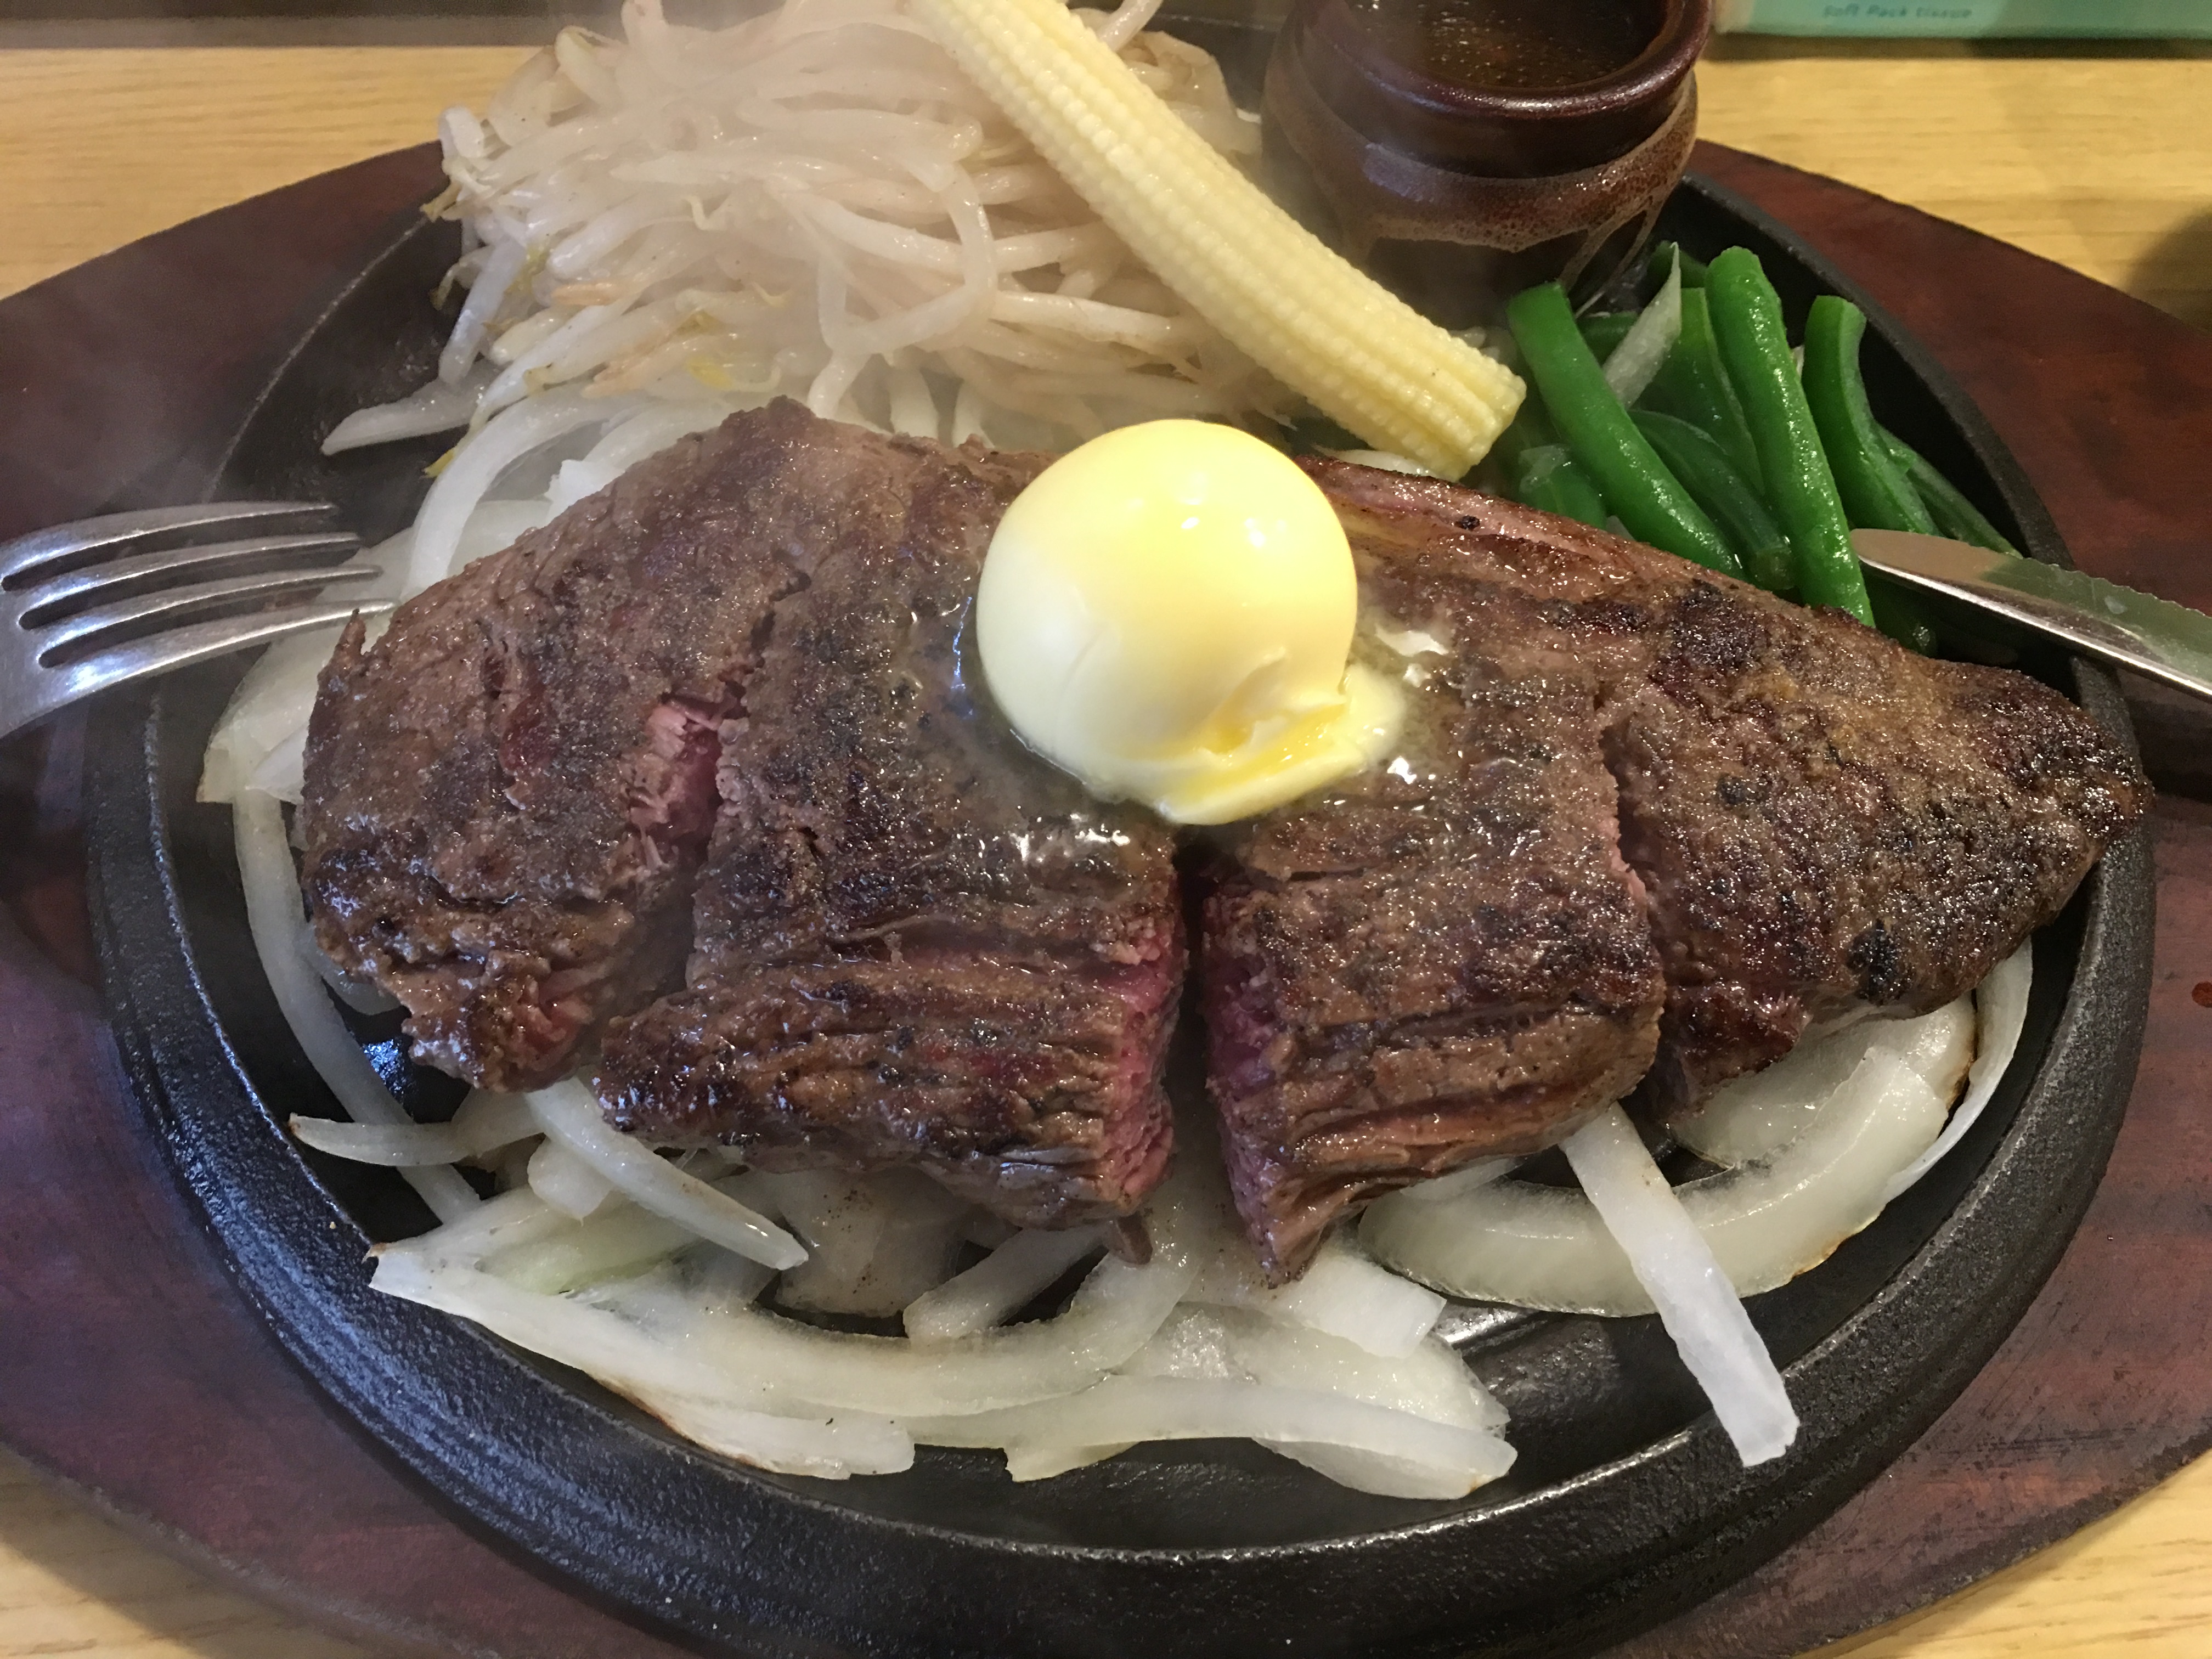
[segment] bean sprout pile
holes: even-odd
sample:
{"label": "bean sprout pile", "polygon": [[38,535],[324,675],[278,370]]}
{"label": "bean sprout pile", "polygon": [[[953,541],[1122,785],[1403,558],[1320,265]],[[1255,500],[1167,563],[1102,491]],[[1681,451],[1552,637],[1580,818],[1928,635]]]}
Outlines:
{"label": "bean sprout pile", "polygon": [[[466,247],[450,279],[467,292],[425,403],[477,422],[555,387],[673,399],[794,394],[817,414],[957,442],[971,435],[1061,447],[1120,423],[1162,416],[1242,415],[1285,396],[1132,257],[895,0],[801,0],[725,30],[690,29],[666,21],[658,0],[628,0],[623,42],[571,28],[521,69],[478,116],[454,108],[440,125],[450,185],[437,210],[461,222]],[[1158,0],[1133,0],[1115,13],[1084,15],[1149,87],[1212,146],[1237,160],[1257,151],[1257,125],[1234,105],[1209,54],[1143,27]],[[385,435],[390,421],[367,420],[336,434],[340,444]]]}

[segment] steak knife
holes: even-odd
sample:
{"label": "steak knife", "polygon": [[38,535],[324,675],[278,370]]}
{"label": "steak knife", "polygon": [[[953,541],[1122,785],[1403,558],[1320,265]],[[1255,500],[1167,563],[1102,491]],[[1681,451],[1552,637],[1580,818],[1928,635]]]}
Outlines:
{"label": "steak knife", "polygon": [[1852,542],[1863,564],[1906,586],[1944,597],[2021,628],[2055,639],[2081,655],[2136,672],[2212,702],[2212,616],[2080,572],[1942,538],[1887,530],[1853,531]]}

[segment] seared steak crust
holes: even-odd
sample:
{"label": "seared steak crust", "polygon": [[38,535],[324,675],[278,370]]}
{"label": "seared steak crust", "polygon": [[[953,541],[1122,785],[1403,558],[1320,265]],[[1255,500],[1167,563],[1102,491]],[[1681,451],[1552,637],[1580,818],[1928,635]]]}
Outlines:
{"label": "seared steak crust", "polygon": [[776,604],[742,714],[723,727],[722,811],[698,887],[688,988],[609,1030],[598,1085],[611,1121],[663,1143],[725,1143],[765,1167],[910,1162],[1021,1224],[1060,1225],[1131,1211],[1164,1170],[1170,1125],[1158,1074],[1182,974],[1183,951],[1170,835],[1142,811],[1104,806],[1021,745],[985,696],[963,640],[984,550],[1006,503],[1042,466],[1043,458],[989,456],[836,428],[836,441],[878,448],[907,503],[902,519],[815,549],[810,583]]}
{"label": "seared steak crust", "polygon": [[1207,907],[1201,957],[1215,1097],[1238,1206],[1272,1275],[1296,1273],[1331,1219],[1377,1193],[1482,1156],[1547,1146],[1645,1075],[1639,1103],[1663,1117],[1717,1082],[1778,1059],[1816,1022],[1926,1012],[1959,995],[2063,906],[2103,848],[2146,810],[2149,793],[2136,761],[2063,697],[2014,672],[1921,659],[1838,612],[1808,611],[1635,543],[1443,483],[1318,460],[1310,464],[1350,532],[1370,619],[1421,685],[1401,762],[1252,823],[1224,842],[1231,866]]}
{"label": "seared steak crust", "polygon": [[1710,1086],[1781,1058],[1812,1026],[1863,1013],[1899,1016],[1925,1012],[1960,995],[2061,908],[2102,849],[2148,808],[2148,788],[2132,759],[2058,695],[2015,672],[1916,657],[1838,613],[1795,611],[1698,585],[1641,592],[1635,602],[1653,634],[1643,681],[1617,686],[1607,733],[1607,756],[1621,788],[1623,851],[1644,879],[1671,985],[1664,1041],[1642,1100],[1662,1117],[1682,1109]]}
{"label": "seared steak crust", "polygon": [[[548,526],[409,602],[373,648],[356,624],[327,670],[308,735],[303,878],[324,949],[403,998],[416,1056],[489,1088],[528,1088],[565,1073],[600,1037],[595,1085],[611,1122],[662,1144],[731,1146],[762,1168],[911,1164],[1022,1225],[1128,1214],[1163,1173],[1171,1133],[1160,1076],[1186,955],[1171,833],[1143,811],[1104,805],[1023,747],[988,702],[968,633],[981,556],[1002,512],[1044,460],[879,436],[777,403],[648,462]],[[1490,1154],[1534,1151],[1633,1089],[1660,1115],[1787,1051],[1810,1026],[1868,1012],[1920,1012],[1955,997],[2063,905],[2099,853],[2148,806],[2140,769],[2065,700],[2015,673],[1920,659],[1837,613],[1808,611],[1640,545],[1436,482],[1312,462],[1351,534],[1364,609],[1360,653],[1407,688],[1408,724],[1391,764],[1197,842],[1210,1079],[1238,1206],[1273,1277],[1297,1273],[1329,1223],[1374,1195]]]}
{"label": "seared steak crust", "polygon": [[1501,501],[1339,466],[1316,467],[1363,543],[1383,523],[1402,543],[1428,537],[1418,567],[1474,583],[1516,584],[1539,603],[1547,628],[1532,641],[1585,664],[1595,679],[1606,763],[1619,785],[1621,852],[1641,879],[1669,988],[1650,1099],[1671,1111],[1706,1087],[1778,1059],[1813,1024],[1868,1012],[1897,1016],[1926,1012],[1960,995],[2063,906],[2100,854],[2148,809],[2149,788],[2135,757],[2059,694],[2011,671],[1920,658],[1838,611],[1808,610],[1646,547]]}
{"label": "seared steak crust", "polygon": [[785,406],[676,445],[552,522],[410,600],[373,648],[356,624],[327,669],[310,726],[301,818],[307,889],[320,945],[343,967],[370,975],[407,1005],[416,1057],[488,1088],[530,1088],[562,1074],[578,1040],[602,1018],[675,979],[683,955],[682,917],[713,815],[716,723],[737,705],[772,602],[805,580],[810,552],[903,509],[845,446],[819,443],[804,411]]}
{"label": "seared steak crust", "polygon": [[1652,1061],[1665,987],[1636,884],[1616,852],[1614,790],[1603,764],[1595,684],[1586,668],[1544,646],[1531,596],[1500,581],[1435,580],[1396,567],[1385,526],[1354,520],[1368,614],[1403,644],[1409,629],[1448,648],[1402,659],[1369,645],[1375,665],[1413,679],[1401,760],[1243,826],[1222,842],[1229,866],[1206,902],[1202,963],[1212,1093],[1222,1115],[1232,1190],[1268,1272],[1279,1279],[1297,1272],[1332,1219],[1380,1192],[1445,1172],[1479,1156],[1536,1152],[1627,1092]]}

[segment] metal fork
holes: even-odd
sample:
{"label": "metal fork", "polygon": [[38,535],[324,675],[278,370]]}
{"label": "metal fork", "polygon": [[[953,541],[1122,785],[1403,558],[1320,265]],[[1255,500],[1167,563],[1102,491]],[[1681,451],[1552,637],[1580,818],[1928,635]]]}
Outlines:
{"label": "metal fork", "polygon": [[[301,632],[392,609],[392,600],[368,598],[300,603],[326,586],[369,582],[384,574],[379,567],[339,563],[359,550],[358,538],[341,530],[308,528],[335,513],[326,503],[229,502],[128,512],[52,527],[0,544],[0,737],[96,692]],[[213,534],[234,538],[207,544]]]}

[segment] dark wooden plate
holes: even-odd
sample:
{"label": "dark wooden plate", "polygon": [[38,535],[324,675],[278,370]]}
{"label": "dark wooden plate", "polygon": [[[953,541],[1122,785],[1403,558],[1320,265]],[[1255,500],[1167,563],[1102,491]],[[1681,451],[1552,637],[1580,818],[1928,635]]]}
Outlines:
{"label": "dark wooden plate", "polygon": [[[729,1650],[962,1654],[1583,1652],[1674,1613],[1758,1565],[1824,1517],[1923,1429],[1997,1346],[2058,1256],[2118,1128],[2148,976],[2149,866],[2140,842],[2116,849],[2063,918],[2039,937],[2030,1034],[1994,1109],[1947,1165],[1814,1273],[1753,1304],[1807,1422],[1790,1457],[1747,1473],[1736,1462],[1655,1322],[1530,1318],[1468,1342],[1468,1360],[1514,1413],[1515,1473],[1464,1504],[1395,1503],[1348,1492],[1247,1445],[1144,1449],[1046,1484],[1014,1487],[989,1455],[927,1451],[910,1475],[834,1485],[760,1474],[694,1451],[592,1386],[447,1320],[367,1291],[362,1245],[428,1224],[396,1178],[303,1154],[276,1127],[289,1111],[332,1109],[260,981],[238,895],[226,813],[191,801],[205,735],[237,669],[200,672],[101,710],[89,752],[94,929],[118,1042],[149,1117],[238,1279],[292,1355],[384,1449],[492,1534],[626,1614]],[[443,231],[417,223],[379,253],[295,347],[231,444],[216,487],[242,494],[331,496],[371,537],[405,522],[434,442],[322,459],[314,442],[343,410],[419,384],[435,354],[436,321],[423,296],[453,252]],[[1876,312],[1868,362],[1878,407],[2039,556],[2064,558],[2050,520],[2001,443],[1931,360]],[[1668,231],[1704,254],[1733,242],[1755,247],[1798,313],[1818,291],[1866,298],[1777,224],[1715,185],[1693,181],[1671,207]],[[2039,666],[2118,731],[2125,720],[2106,682],[2057,661]],[[365,1030],[425,1115],[451,1109],[451,1087],[404,1071],[385,1030]]]}

